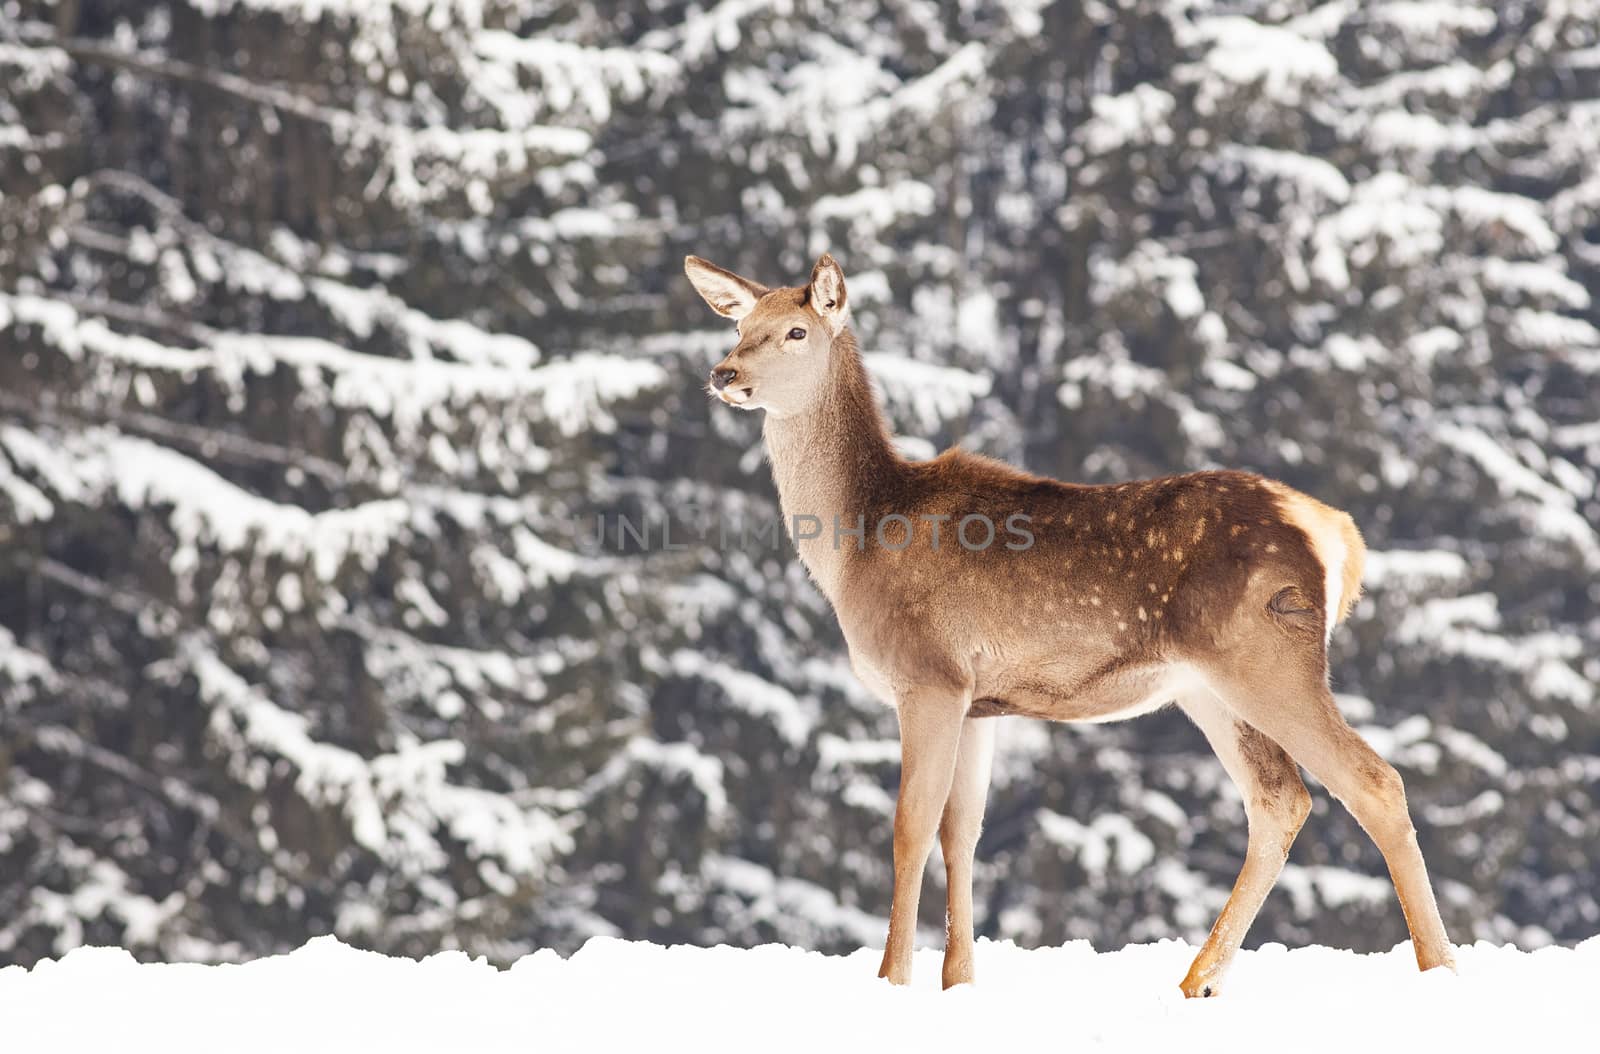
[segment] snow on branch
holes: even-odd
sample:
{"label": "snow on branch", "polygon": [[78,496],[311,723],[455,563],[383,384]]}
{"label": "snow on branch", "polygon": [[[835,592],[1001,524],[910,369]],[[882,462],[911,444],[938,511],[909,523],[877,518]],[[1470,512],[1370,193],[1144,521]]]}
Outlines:
{"label": "snow on branch", "polygon": [[1556,251],[1561,241],[1544,216],[1541,204],[1520,195],[1490,191],[1474,186],[1426,186],[1413,181],[1400,172],[1383,172],[1354,186],[1344,207],[1320,219],[1311,238],[1315,253],[1310,269],[1331,288],[1342,291],[1351,285],[1351,264],[1360,269],[1380,263],[1401,267],[1416,266],[1437,257],[1452,226],[1490,239],[1515,252],[1544,257]]}
{"label": "snow on branch", "polygon": [[51,691],[59,685],[59,676],[48,658],[20,644],[10,630],[0,624],[0,688],[0,711],[26,703],[40,691]]}
{"label": "snow on branch", "polygon": [[[592,146],[592,136],[584,129],[527,123],[511,128],[459,128],[442,125],[409,125],[322,103],[282,85],[264,83],[146,49],[131,49],[87,39],[48,41],[79,63],[103,65],[131,73],[190,82],[324,126],[340,144],[357,149],[376,147],[381,155],[378,169],[368,186],[368,197],[376,197],[381,189],[400,207],[423,205],[472,180],[500,180],[524,174],[545,161],[583,156]],[[452,174],[450,178],[426,178],[422,173],[423,168]]]}
{"label": "snow on branch", "polygon": [[690,62],[700,61],[720,51],[727,52],[736,49],[744,35],[742,23],[764,12],[779,14],[788,13],[793,0],[720,0],[708,9],[692,6],[682,20],[669,28],[653,31],[641,41],[642,46],[663,52],[674,51]]}
{"label": "snow on branch", "polygon": [[[0,458],[0,495],[9,505],[5,519],[23,525],[52,519],[55,509],[54,504],[40,489],[18,474],[8,459]],[[4,453],[4,444],[0,441],[0,453]]]}
{"label": "snow on branch", "polygon": [[1098,254],[1090,263],[1092,285],[1091,294],[1097,304],[1106,305],[1126,296],[1142,302],[1152,295],[1159,295],[1173,315],[1182,321],[1196,318],[1205,310],[1205,301],[1196,281],[1198,269],[1193,260],[1153,240],[1145,240],[1119,261]]}
{"label": "snow on branch", "polygon": [[1420,69],[1400,72],[1352,92],[1351,101],[1356,104],[1399,106],[1410,96],[1420,96],[1458,105],[1500,89],[1511,79],[1515,67],[1508,61],[1497,62],[1487,68],[1481,68],[1464,61],[1455,61]]}
{"label": "snow on branch", "polygon": [[1473,426],[1444,422],[1435,429],[1435,434],[1442,443],[1468,456],[1492,482],[1503,497],[1524,499],[1524,520],[1533,531],[1552,539],[1573,544],[1590,568],[1600,568],[1600,531],[1584,516],[1574,495],[1564,488],[1547,480],[1517,457],[1510,447]]}
{"label": "snow on branch", "polygon": [[989,377],[956,367],[938,365],[887,352],[871,352],[863,356],[871,377],[883,394],[885,403],[897,417],[909,418],[914,430],[926,432],[938,429],[945,422],[963,417],[991,390]]}
{"label": "snow on branch", "polygon": [[1085,406],[1087,390],[1097,389],[1109,392],[1114,399],[1138,407],[1145,399],[1165,405],[1176,415],[1180,427],[1190,442],[1203,449],[1220,447],[1226,435],[1221,423],[1214,414],[1200,409],[1188,395],[1175,389],[1170,378],[1161,370],[1133,361],[1119,342],[1113,342],[1111,347],[1076,356],[1066,364],[1057,393],[1059,402],[1070,411]]}
{"label": "snow on branch", "polygon": [[339,408],[364,410],[377,417],[390,419],[405,433],[419,431],[434,409],[524,399],[541,409],[544,418],[554,422],[563,435],[572,436],[584,429],[610,432],[616,423],[605,408],[610,404],[666,382],[665,372],[656,364],[636,362],[614,354],[584,353],[528,370],[427,359],[409,360],[354,352],[317,338],[228,333],[216,335],[211,343],[223,375],[248,373],[269,374],[280,364],[298,372],[303,382],[319,377],[322,384],[307,384],[308,397],[322,396]]}
{"label": "snow on branch", "polygon": [[1041,807],[1036,814],[1041,832],[1046,840],[1072,852],[1077,861],[1096,884],[1103,884],[1114,863],[1116,871],[1124,875],[1135,874],[1155,859],[1155,844],[1126,817],[1117,813],[1102,814],[1086,825],[1071,817]]}
{"label": "snow on branch", "polygon": [[815,57],[776,71],[747,67],[728,73],[727,88],[731,104],[722,118],[723,127],[733,138],[750,140],[753,156],[778,159],[786,136],[803,140],[818,157],[830,158],[836,171],[850,167],[861,150],[900,121],[907,127],[927,125],[965,94],[951,90],[958,84],[982,81],[985,48],[969,42],[923,75],[902,81],[878,59],[849,49],[823,34],[813,34],[806,43]]}
{"label": "snow on branch", "polygon": [[816,943],[819,934],[839,934],[856,943],[869,946],[882,941],[886,919],[840,903],[835,894],[813,883],[790,877],[779,877],[769,868],[728,855],[708,854],[702,862],[700,874],[713,890],[738,897],[742,904],[734,916],[742,921],[770,926],[784,939]]}
{"label": "snow on branch", "polygon": [[1324,201],[1340,205],[1349,199],[1351,188],[1349,182],[1336,166],[1326,160],[1297,152],[1225,143],[1218,150],[1217,157],[1225,170],[1237,166],[1263,179],[1277,180],[1294,188],[1297,196],[1302,196],[1314,203]]}
{"label": "snow on branch", "polygon": [[325,278],[312,278],[307,281],[308,290],[358,339],[368,339],[380,325],[392,329],[403,339],[413,359],[422,359],[437,351],[442,351],[458,362],[526,369],[536,364],[542,355],[532,342],[513,334],[491,333],[461,319],[436,319],[408,305],[382,287],[360,288]]}
{"label": "snow on branch", "polygon": [[[380,327],[393,331],[415,359],[442,352],[459,362],[484,363],[519,368],[531,367],[542,358],[533,342],[514,334],[487,331],[460,318],[437,319],[407,304],[380,284],[362,288],[336,279],[352,270],[351,253],[308,243],[281,227],[266,238],[274,256],[220,236],[184,215],[182,204],[142,179],[119,172],[99,172],[78,182],[73,190],[79,197],[101,187],[133,195],[154,207],[162,220],[151,230],[136,226],[117,249],[133,263],[158,266],[163,290],[175,305],[200,301],[201,284],[280,301],[315,300],[359,340],[369,340]],[[521,232],[532,240],[550,242],[577,236],[576,224],[548,224]],[[69,230],[76,239],[108,249],[106,237],[78,225]],[[191,332],[206,333],[207,327],[189,326]]]}
{"label": "snow on branch", "polygon": [[638,769],[654,771],[669,779],[686,779],[704,801],[709,823],[718,824],[727,819],[728,799],[723,780],[724,766],[719,758],[705,753],[692,743],[684,742],[665,743],[645,736],[635,736],[614,753],[605,766],[586,781],[582,789],[585,795],[622,784]]}
{"label": "snow on branch", "polygon": [[146,337],[114,331],[102,318],[85,317],[71,304],[60,298],[0,293],[0,332],[18,325],[38,327],[46,340],[70,359],[80,362],[87,355],[96,356],[123,366],[189,375],[211,364],[211,356],[203,351],[166,346]]}
{"label": "snow on branch", "polygon": [[159,902],[137,891],[138,883],[113,861],[80,844],[68,836],[59,836],[53,849],[57,862],[74,877],[70,891],[61,891],[42,884],[29,889],[24,909],[0,933],[0,949],[13,945],[15,932],[29,925],[42,925],[55,931],[54,947],[60,955],[85,944],[85,924],[102,918],[114,919],[120,926],[120,941],[131,947],[149,947],[156,944],[159,933],[182,909],[187,901],[181,890],[174,890]]}
{"label": "snow on branch", "polygon": [[179,544],[172,558],[175,569],[191,567],[197,545],[210,545],[229,553],[271,553],[311,567],[319,579],[331,582],[346,559],[354,558],[370,569],[398,536],[411,529],[412,510],[404,500],[390,499],[314,514],[298,506],[276,503],[242,489],[195,460],[159,444],[103,428],[89,429],[59,441],[49,441],[15,426],[0,428],[0,444],[15,462],[33,472],[59,500],[90,504],[113,494],[128,509],[162,508]]}
{"label": "snow on branch", "polygon": [[1585,642],[1577,632],[1554,630],[1515,635],[1505,632],[1497,597],[1490,592],[1463,596],[1430,599],[1407,609],[1393,635],[1400,645],[1425,644],[1438,653],[1517,673],[1524,677],[1532,697],[1548,700],[1561,699],[1587,711],[1600,699],[1600,691],[1579,669],[1586,654]]}
{"label": "snow on branch", "polygon": [[1368,549],[1364,566],[1363,583],[1367,588],[1398,589],[1414,592],[1440,584],[1455,585],[1466,581],[1470,570],[1467,560],[1457,553],[1442,549],[1416,550],[1374,550]]}
{"label": "snow on branch", "polygon": [[[281,365],[297,373],[306,398],[392,420],[404,434],[416,434],[435,410],[526,401],[567,437],[588,429],[607,433],[616,426],[607,406],[667,382],[661,366],[608,353],[586,352],[534,368],[498,364],[505,359],[527,361],[537,350],[515,338],[464,352],[490,361],[455,362],[424,357],[409,359],[355,352],[323,339],[202,330],[206,348],[174,348],[140,336],[116,332],[99,319],[85,316],[65,300],[0,293],[0,331],[19,323],[38,326],[45,340],[76,361],[91,353],[126,367],[170,372],[186,379],[201,370],[213,372],[230,389],[237,390],[247,374],[270,375]],[[442,323],[406,311],[381,293],[369,296],[313,285],[337,303],[347,322],[366,324],[385,312],[398,312],[399,323],[415,341],[465,346],[475,344],[476,328],[455,322]]]}
{"label": "snow on branch", "polygon": [[886,186],[864,187],[848,194],[822,196],[810,205],[809,218],[813,225],[821,226],[831,221],[847,222],[852,238],[867,243],[875,242],[901,219],[928,216],[935,210],[937,195],[933,188],[921,180],[903,179]]}
{"label": "snow on branch", "polygon": [[1172,141],[1172,132],[1168,121],[1175,107],[1175,98],[1168,92],[1146,82],[1121,95],[1097,95],[1091,101],[1093,116],[1074,133],[1093,155],[1108,154],[1128,147],[1149,144],[1166,145]]}
{"label": "snow on branch", "polygon": [[1285,26],[1265,25],[1243,16],[1215,16],[1198,19],[1190,28],[1186,22],[1174,22],[1181,43],[1209,43],[1199,67],[1188,70],[1186,76],[1201,83],[1201,110],[1217,107],[1235,87],[1258,86],[1268,99],[1287,106],[1300,106],[1309,93],[1339,79],[1338,61],[1324,45]]}
{"label": "snow on branch", "polygon": [[797,697],[787,689],[752,673],[709,658],[698,650],[681,649],[670,656],[667,666],[675,676],[705,680],[717,686],[729,706],[770,722],[790,745],[798,746],[806,743],[821,716],[815,699]]}
{"label": "snow on branch", "polygon": [[[471,47],[484,62],[469,72],[473,89],[492,104],[509,127],[527,125],[544,111],[565,112],[579,105],[594,121],[605,122],[611,115],[613,90],[625,100],[638,99],[654,86],[672,84],[682,72],[676,57],[646,48],[593,47],[545,37],[523,37],[499,30],[487,30],[474,34]],[[538,78],[537,91],[520,89],[517,73],[526,73]]]}
{"label": "snow on branch", "polygon": [[540,809],[521,806],[504,794],[449,783],[446,770],[465,759],[465,746],[455,739],[421,742],[403,735],[395,751],[369,758],[348,749],[314,739],[306,717],[282,709],[198,641],[190,639],[179,652],[184,666],[197,678],[202,698],[215,708],[208,726],[213,736],[229,751],[231,772],[238,780],[258,789],[266,774],[250,760],[261,752],[294,765],[296,790],[311,803],[337,807],[346,818],[356,842],[408,876],[447,868],[451,856],[437,838],[444,833],[466,844],[486,883],[504,894],[506,883],[498,867],[518,877],[536,877],[555,857],[571,849],[570,837],[557,819]]}

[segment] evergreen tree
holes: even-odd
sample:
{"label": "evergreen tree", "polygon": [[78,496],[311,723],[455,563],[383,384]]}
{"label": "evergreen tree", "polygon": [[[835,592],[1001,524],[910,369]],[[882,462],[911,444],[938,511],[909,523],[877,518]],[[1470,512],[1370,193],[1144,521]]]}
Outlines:
{"label": "evergreen tree", "polygon": [[[1593,862],[1600,777],[1600,348],[1599,5],[988,0],[718,0],[712,3],[0,0],[0,961],[28,963],[85,942],[123,944],[143,957],[228,959],[287,948],[320,931],[391,953],[462,947],[501,959],[602,934],[699,943],[781,941],[838,951],[883,939],[898,755],[893,715],[853,681],[832,616],[785,543],[678,531],[692,524],[761,525],[777,516],[755,416],[724,413],[701,393],[706,369],[732,345],[680,276],[687,251],[770,282],[797,282],[824,248],[845,264],[863,347],[908,456],[954,442],[1068,479],[1104,481],[1223,465],[1265,472],[1353,512],[1371,544],[1366,598],[1334,639],[1334,684],[1349,717],[1403,773],[1452,937],[1538,944],[1592,935],[1600,921]],[[1062,728],[1005,718],[976,890],[980,932],[1030,943],[1203,937],[1245,849],[1243,809],[1198,732],[1170,711],[1128,724]],[[1405,937],[1378,854],[1348,816],[1323,795],[1252,938],[1380,949]]]}

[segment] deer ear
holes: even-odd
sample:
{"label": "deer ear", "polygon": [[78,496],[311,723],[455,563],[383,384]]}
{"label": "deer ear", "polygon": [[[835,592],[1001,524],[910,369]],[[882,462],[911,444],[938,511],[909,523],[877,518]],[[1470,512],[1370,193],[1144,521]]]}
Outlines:
{"label": "deer ear", "polygon": [[849,308],[846,288],[842,270],[830,254],[824,253],[813,268],[808,291],[808,299],[811,306],[836,331],[843,326]]}
{"label": "deer ear", "polygon": [[753,309],[757,301],[769,291],[766,287],[716,266],[698,257],[691,255],[685,258],[685,273],[696,289],[714,311],[725,317],[739,321]]}

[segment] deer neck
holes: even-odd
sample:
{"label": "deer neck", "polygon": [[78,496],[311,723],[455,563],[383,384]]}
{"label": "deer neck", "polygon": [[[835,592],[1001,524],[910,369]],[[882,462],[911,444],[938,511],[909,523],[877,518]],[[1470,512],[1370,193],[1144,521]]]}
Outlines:
{"label": "deer neck", "polygon": [[[833,340],[824,384],[807,409],[785,416],[766,415],[764,426],[765,443],[780,498],[784,525],[794,539],[801,559],[828,599],[837,606],[845,563],[862,546],[873,546],[878,507],[895,489],[895,481],[904,473],[905,463],[892,444],[853,334],[846,328]],[[813,538],[800,537],[820,525],[820,534]],[[864,524],[864,541],[850,533]]]}

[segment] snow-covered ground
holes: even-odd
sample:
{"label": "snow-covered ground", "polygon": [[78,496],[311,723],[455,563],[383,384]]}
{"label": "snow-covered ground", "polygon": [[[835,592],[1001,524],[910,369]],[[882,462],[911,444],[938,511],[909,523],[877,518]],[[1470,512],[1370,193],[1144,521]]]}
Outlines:
{"label": "snow-covered ground", "polygon": [[876,979],[877,952],[831,957],[776,945],[750,950],[658,946],[597,938],[568,959],[543,951],[503,971],[457,952],[417,962],[357,950],[323,937],[292,953],[237,966],[140,965],[120,949],[81,949],[32,969],[0,969],[0,1034],[7,1051],[383,1052],[659,1050],[979,1050],[996,1043],[1027,1042],[1030,1049],[1146,1051],[1481,1051],[1594,1049],[1600,1029],[1592,1001],[1600,986],[1599,936],[1576,947],[1525,952],[1484,943],[1459,949],[1460,974],[1418,974],[1408,945],[1377,955],[1272,945],[1239,955],[1221,998],[1185,1002],[1177,989],[1193,950],[1177,940],[1097,954],[1085,941],[1037,951],[981,941],[978,951],[979,986],[940,993],[938,951],[918,951],[916,984],[900,990]]}

